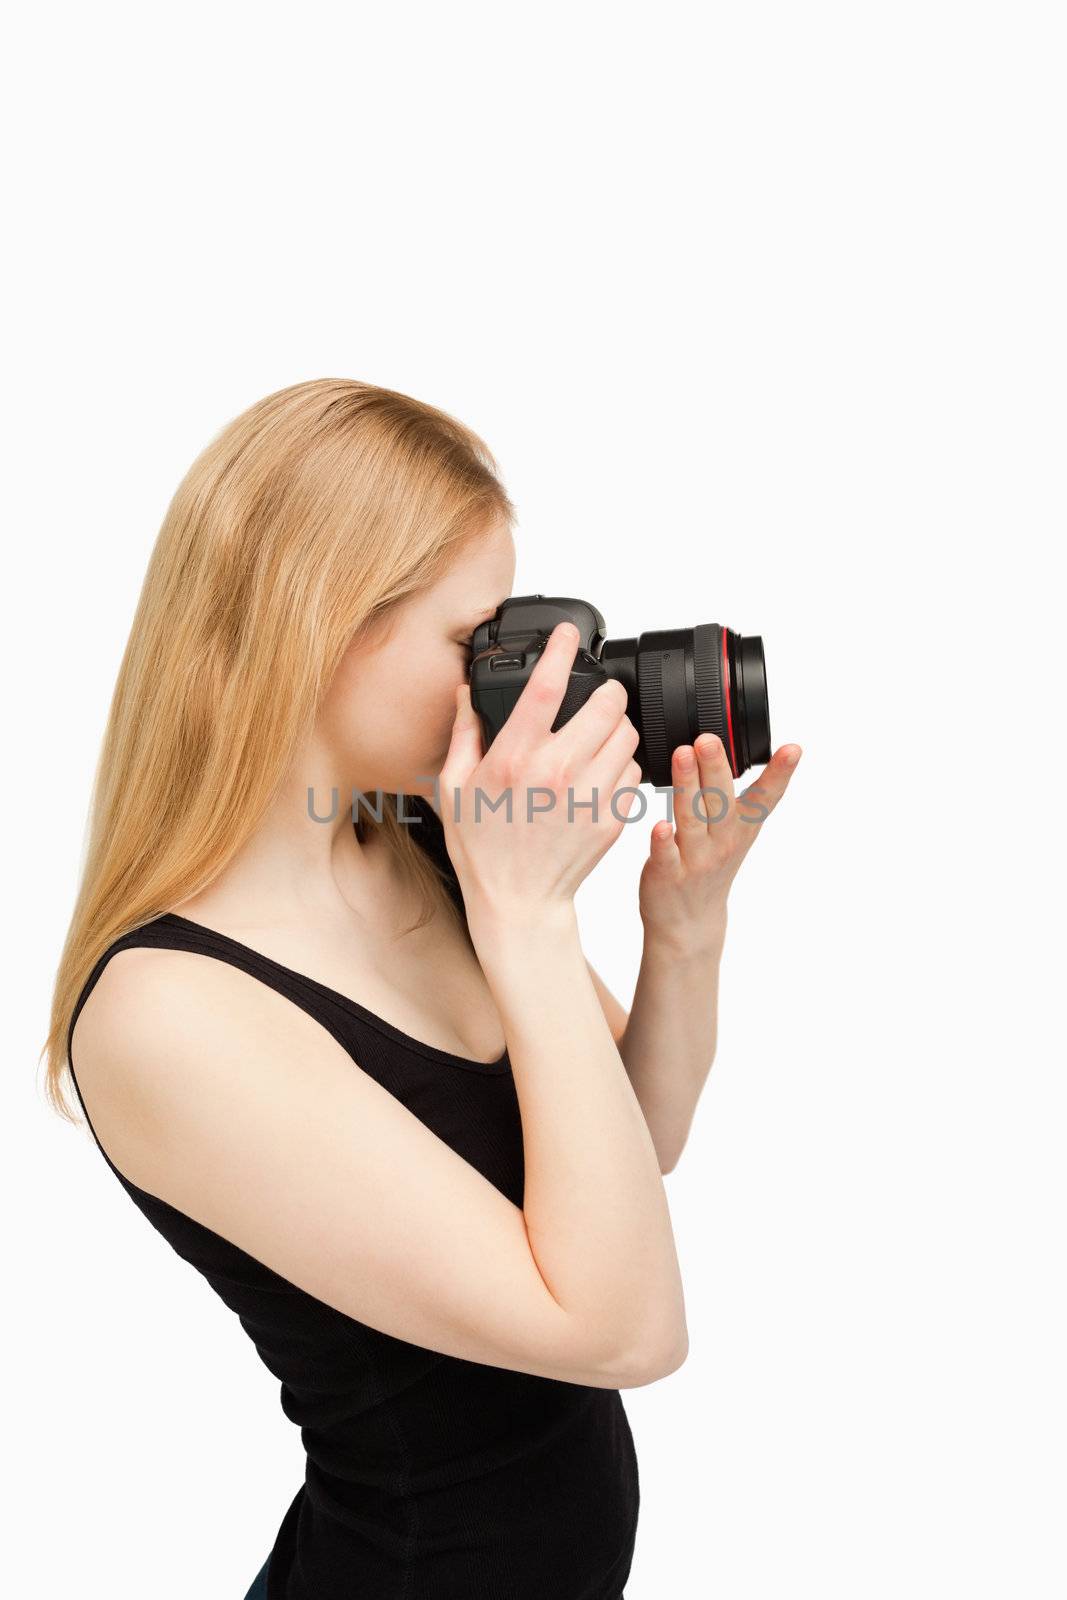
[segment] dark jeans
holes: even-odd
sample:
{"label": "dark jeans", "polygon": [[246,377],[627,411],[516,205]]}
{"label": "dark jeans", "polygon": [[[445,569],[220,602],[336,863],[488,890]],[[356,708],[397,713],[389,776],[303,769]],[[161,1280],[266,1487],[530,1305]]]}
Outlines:
{"label": "dark jeans", "polygon": [[244,1600],[266,1600],[267,1592],[267,1574],[270,1558],[269,1556],[254,1579]]}

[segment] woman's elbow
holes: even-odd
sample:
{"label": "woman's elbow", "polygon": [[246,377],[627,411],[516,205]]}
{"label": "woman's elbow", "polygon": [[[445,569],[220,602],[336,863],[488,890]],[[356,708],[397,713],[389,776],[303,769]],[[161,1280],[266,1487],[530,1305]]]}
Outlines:
{"label": "woman's elbow", "polygon": [[624,1387],[642,1387],[661,1380],[679,1369],[687,1359],[689,1347],[687,1331],[683,1329],[680,1338],[669,1349],[657,1351],[655,1354],[633,1364],[629,1381]]}

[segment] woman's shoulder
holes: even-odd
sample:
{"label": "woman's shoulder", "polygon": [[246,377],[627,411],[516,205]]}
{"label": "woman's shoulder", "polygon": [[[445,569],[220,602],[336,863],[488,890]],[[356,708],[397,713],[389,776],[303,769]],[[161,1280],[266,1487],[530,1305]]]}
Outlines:
{"label": "woman's shoulder", "polygon": [[270,987],[243,980],[237,969],[224,961],[206,960],[197,952],[147,943],[124,945],[119,939],[106,953],[107,958],[79,1005],[70,1033],[70,1061],[80,1088],[117,1105],[120,1112],[130,1113],[143,1098],[152,1075],[161,1073],[176,1054],[168,1047],[179,1028],[187,1036],[192,1026],[205,1050],[234,1038],[234,1028],[252,1038],[256,1032],[285,1021],[295,1009]]}
{"label": "woman's shoulder", "polygon": [[69,1062],[78,1093],[98,1141],[129,1181],[185,1210],[185,1200],[160,1186],[178,1129],[193,1128],[198,1118],[228,1115],[243,1117],[258,1100],[275,1061],[299,1060],[310,1074],[343,1052],[335,1039],[311,1016],[270,985],[253,981],[235,965],[187,950],[145,944],[124,947],[117,943],[76,1015],[70,1035]]}

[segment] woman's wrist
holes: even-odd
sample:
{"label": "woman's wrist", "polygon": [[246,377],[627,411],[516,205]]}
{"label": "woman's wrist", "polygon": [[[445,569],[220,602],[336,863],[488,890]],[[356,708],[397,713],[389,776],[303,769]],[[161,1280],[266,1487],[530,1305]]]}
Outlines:
{"label": "woman's wrist", "polygon": [[479,956],[491,957],[501,950],[521,949],[543,944],[547,940],[564,941],[572,937],[578,938],[578,922],[573,900],[508,902],[479,899],[466,906],[468,927]]}
{"label": "woman's wrist", "polygon": [[704,962],[721,957],[726,937],[728,918],[726,902],[724,900],[701,919],[699,925],[672,928],[645,922],[644,927],[644,952],[653,959],[660,958],[674,962]]}

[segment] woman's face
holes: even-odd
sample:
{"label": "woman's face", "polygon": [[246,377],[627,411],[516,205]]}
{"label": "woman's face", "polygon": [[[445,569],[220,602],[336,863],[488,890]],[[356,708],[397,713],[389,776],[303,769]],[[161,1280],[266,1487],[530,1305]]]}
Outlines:
{"label": "woman's face", "polygon": [[515,546],[507,525],[497,525],[492,533],[470,542],[443,576],[427,590],[399,603],[388,615],[384,629],[351,644],[341,662],[320,711],[317,736],[344,788],[342,807],[348,802],[348,788],[360,789],[373,802],[375,791],[432,797],[433,781],[445,762],[454,722],[456,689],[468,677],[470,653],[466,646],[476,625],[490,618],[512,591],[515,568]]}

